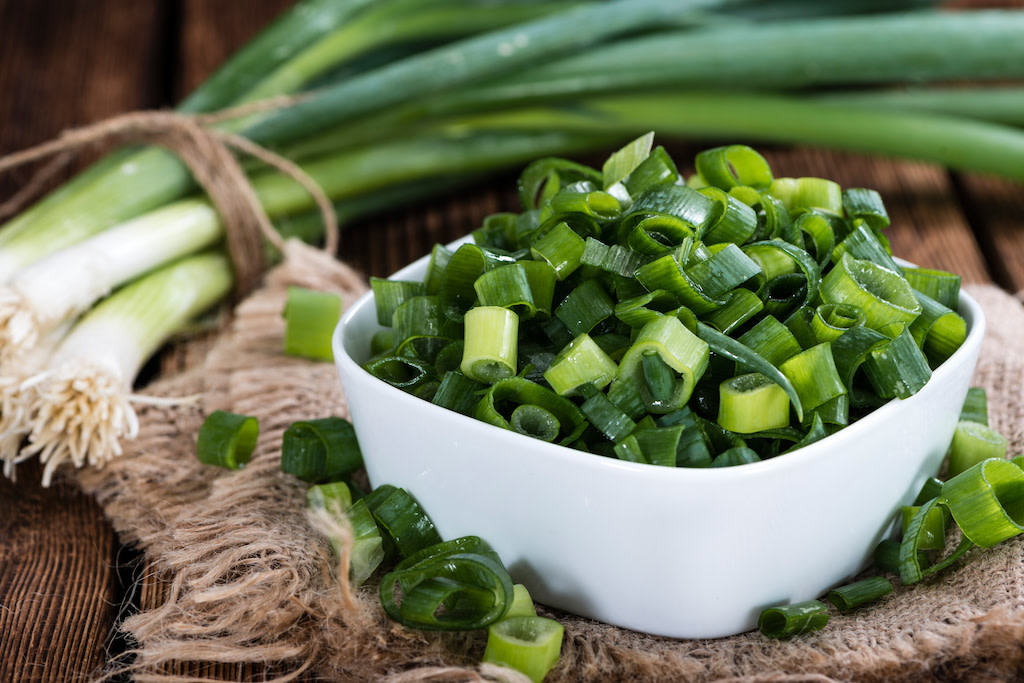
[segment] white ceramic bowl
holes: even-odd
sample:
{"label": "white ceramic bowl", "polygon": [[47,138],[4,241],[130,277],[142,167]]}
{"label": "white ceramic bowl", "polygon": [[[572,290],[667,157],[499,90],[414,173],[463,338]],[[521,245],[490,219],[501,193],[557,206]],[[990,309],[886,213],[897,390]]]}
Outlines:
{"label": "white ceramic bowl", "polygon": [[[763,607],[815,598],[853,576],[868,563],[875,545],[885,536],[899,507],[912,501],[926,478],[935,474],[944,457],[979,354],[984,328],[983,311],[967,294],[960,294],[960,311],[970,327],[967,341],[913,398],[891,402],[830,437],[792,453],[758,463],[719,469],[669,468],[619,461],[554,445],[495,427],[413,397],[379,380],[361,368],[377,325],[372,293],[345,312],[334,335],[334,355],[372,485],[390,484],[405,488],[422,504],[445,539],[476,534],[495,547],[515,580],[526,585],[537,602],[632,630],[679,638],[723,637],[752,629]],[[398,279],[422,279],[427,263],[426,257],[393,275]]]}

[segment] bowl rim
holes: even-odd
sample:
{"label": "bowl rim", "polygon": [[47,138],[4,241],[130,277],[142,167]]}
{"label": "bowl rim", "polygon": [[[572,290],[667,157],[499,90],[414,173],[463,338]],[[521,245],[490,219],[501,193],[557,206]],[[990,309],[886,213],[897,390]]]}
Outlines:
{"label": "bowl rim", "polygon": [[[402,401],[414,401],[422,410],[437,411],[438,420],[453,421],[454,428],[471,430],[486,429],[485,435],[496,429],[508,438],[525,439],[524,444],[548,453],[545,457],[575,460],[574,466],[599,468],[642,476],[644,473],[686,481],[719,481],[757,476],[766,471],[779,476],[794,468],[801,468],[806,461],[820,459],[833,452],[849,446],[848,442],[857,440],[861,433],[886,420],[904,404],[911,401],[927,400],[931,388],[941,383],[942,377],[957,370],[957,365],[980,349],[986,326],[984,313],[979,303],[961,288],[958,301],[958,311],[968,323],[968,334],[961,346],[933,372],[925,386],[916,394],[905,399],[895,398],[880,406],[855,422],[818,441],[791,452],[764,460],[732,467],[711,468],[667,467],[603,457],[558,444],[546,442],[500,428],[413,396],[374,377],[349,354],[345,344],[346,334],[357,316],[370,314],[361,312],[374,307],[374,296],[372,290],[366,292],[342,314],[332,339],[336,364],[341,374],[358,372],[379,383],[380,389],[402,405]],[[391,274],[388,279],[409,279],[424,268],[430,257],[429,253]],[[468,235],[444,245],[451,249],[473,239]],[[913,267],[911,262],[897,258],[899,265]]]}

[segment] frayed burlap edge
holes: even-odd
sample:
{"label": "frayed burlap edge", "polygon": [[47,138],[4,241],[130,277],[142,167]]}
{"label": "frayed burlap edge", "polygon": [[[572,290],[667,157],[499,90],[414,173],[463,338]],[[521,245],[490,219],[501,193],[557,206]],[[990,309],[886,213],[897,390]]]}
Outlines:
{"label": "frayed burlap edge", "polygon": [[[427,681],[523,680],[505,669],[478,665],[484,642],[482,633],[444,635],[408,631],[385,620],[378,607],[372,583],[353,593],[335,577],[345,575],[326,548],[323,523],[307,516],[303,485],[280,471],[277,462],[281,433],[293,420],[347,412],[333,365],[284,357],[280,352],[283,326],[280,316],[286,288],[291,283],[340,293],[349,304],[366,286],[349,268],[313,250],[297,249],[262,287],[237,307],[231,327],[215,342],[202,365],[154,383],[146,392],[166,398],[204,392],[199,404],[142,406],[140,435],[121,460],[78,474],[82,487],[96,497],[124,541],[141,548],[153,570],[166,578],[168,591],[160,607],[130,616],[122,626],[136,646],[128,669],[136,680],[174,680],[174,663],[256,663],[280,679]],[[1004,681],[1024,673],[1024,544],[1016,539],[993,549],[972,552],[964,564],[938,581],[900,588],[877,605],[850,615],[835,615],[824,631],[781,643],[751,633],[715,640],[675,640],[648,636],[550,610],[541,612],[559,619],[567,629],[562,657],[550,681],[713,681],[738,683],[923,680]],[[989,391],[992,424],[1010,438],[1013,453],[1024,446],[1024,354],[1016,343],[1024,332],[1024,313],[1018,301],[994,287],[976,286],[969,289],[986,311],[990,326],[974,382]],[[241,471],[227,472],[201,466],[194,458],[194,437],[206,413],[219,407],[260,417],[261,437],[252,461]]]}

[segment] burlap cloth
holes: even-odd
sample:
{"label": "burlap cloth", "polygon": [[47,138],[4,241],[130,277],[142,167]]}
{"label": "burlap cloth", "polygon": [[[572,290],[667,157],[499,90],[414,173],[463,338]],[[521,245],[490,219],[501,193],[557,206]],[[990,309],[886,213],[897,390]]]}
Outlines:
{"label": "burlap cloth", "polygon": [[[281,311],[288,283],[340,292],[348,304],[366,288],[362,278],[345,266],[310,249],[269,273],[265,285],[239,304],[223,334],[194,353],[190,368],[155,381],[144,393],[172,398],[202,393],[200,402],[141,407],[141,432],[123,457],[99,469],[79,472],[80,486],[95,496],[123,540],[143,550],[151,568],[166,578],[170,588],[162,606],[127,617],[122,627],[136,648],[130,667],[136,680],[171,678],[175,662],[258,662],[274,675],[322,680],[516,680],[514,673],[479,665],[485,634],[432,634],[406,630],[383,619],[371,584],[354,595],[332,577],[337,575],[320,526],[306,515],[303,484],[278,470],[281,432],[293,421],[347,412],[333,365],[283,357]],[[848,616],[834,616],[826,630],[781,643],[751,633],[715,640],[676,640],[647,636],[542,608],[542,613],[558,618],[566,627],[562,658],[549,681],[663,680],[668,681],[1006,681],[1024,674],[1024,546],[1019,539],[969,555],[966,562],[940,580],[897,590],[877,605]],[[989,329],[974,382],[988,389],[992,424],[1009,437],[1014,454],[1024,443],[1021,393],[1024,385],[1024,313],[1018,300],[992,286],[971,286],[988,316]],[[194,456],[195,436],[206,412],[219,408],[259,416],[262,436],[250,465],[236,472],[201,466]]]}

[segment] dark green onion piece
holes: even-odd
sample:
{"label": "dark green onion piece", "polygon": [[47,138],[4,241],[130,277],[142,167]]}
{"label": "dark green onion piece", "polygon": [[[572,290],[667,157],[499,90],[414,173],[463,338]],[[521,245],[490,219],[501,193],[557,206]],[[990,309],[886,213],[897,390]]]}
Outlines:
{"label": "dark green onion piece", "polygon": [[350,475],[363,466],[362,456],[353,425],[347,420],[334,416],[316,419],[294,422],[285,431],[282,438],[281,470],[311,483],[334,481]]}
{"label": "dark green onion piece", "polygon": [[857,223],[836,247],[832,255],[833,261],[838,261],[844,253],[849,254],[853,258],[865,260],[896,273],[902,273],[902,269],[893,258],[886,245],[880,240],[879,236],[864,223]]}
{"label": "dark green onion piece", "polygon": [[846,188],[842,193],[842,206],[847,216],[851,219],[861,219],[874,230],[882,230],[890,225],[890,220],[882,199],[879,193],[875,190],[867,188]]}
{"label": "dark green onion piece", "polygon": [[[869,354],[864,364],[865,373],[878,395],[884,399],[897,398],[906,398],[917,393],[931,377],[931,370],[928,360],[916,343],[910,330],[901,323],[888,327],[903,328],[888,344],[874,348]],[[881,330],[884,334],[889,332],[889,328]]]}
{"label": "dark green onion piece", "polygon": [[643,265],[636,270],[635,277],[648,291],[664,290],[675,296],[683,304],[699,315],[708,313],[722,306],[724,302],[710,297],[691,279],[673,255],[669,254],[658,258]]}
{"label": "dark green onion piece", "polygon": [[443,276],[445,270],[454,252],[443,245],[437,244],[432,249],[428,264],[427,271],[424,281],[424,289],[423,293],[429,295],[436,295],[440,293]]}
{"label": "dark green onion piece", "polygon": [[215,410],[206,417],[198,432],[197,443],[197,457],[203,464],[233,469],[241,469],[250,459],[256,446],[259,430],[259,424],[256,417],[244,415],[222,410]]}
{"label": "dark green onion piece", "polygon": [[411,392],[434,378],[433,368],[426,362],[412,358],[393,356],[386,356],[369,362],[364,367],[374,376],[398,388]]}
{"label": "dark green onion piece", "polygon": [[501,265],[484,273],[473,282],[480,306],[496,306],[510,309],[522,320],[531,318],[537,311],[533,298],[532,291],[525,268],[519,263]]}
{"label": "dark green onion piece", "polygon": [[487,544],[475,537],[465,537],[451,541],[434,543],[407,557],[382,578],[379,591],[382,606],[389,617],[406,626],[425,630],[454,631],[473,630],[486,627],[503,617],[514,599],[513,584],[500,560]]}
{"label": "dark green onion piece", "polygon": [[680,178],[679,172],[674,162],[663,147],[659,146],[654,148],[647,158],[642,161],[622,182],[630,197],[635,197],[651,187],[668,184],[675,184]]}
{"label": "dark green onion piece", "polygon": [[721,452],[715,457],[710,466],[714,468],[723,467],[731,467],[758,462],[761,460],[756,451],[746,446],[735,446]]}
{"label": "dark green onion piece", "polygon": [[865,317],[863,313],[858,307],[845,303],[832,303],[830,304],[823,304],[815,309],[815,314],[811,321],[811,328],[818,342],[833,342],[844,332],[850,328],[859,325],[864,325]]}
{"label": "dark green onion piece", "polygon": [[[306,493],[307,504],[311,509],[322,510],[335,520],[345,517],[352,528],[352,540],[349,552],[349,579],[354,586],[359,586],[368,579],[384,559],[383,541],[378,527],[364,500],[360,499],[353,503],[350,488],[345,482],[338,481],[311,486]],[[328,539],[336,554],[342,554],[342,539],[330,534]]]}
{"label": "dark green onion piece", "polygon": [[461,245],[449,259],[443,274],[438,293],[443,312],[450,319],[456,322],[462,322],[463,316],[476,302],[477,298],[474,284],[477,278],[485,272],[503,263],[514,263],[516,258],[470,243]]}
{"label": "dark green onion piece", "polygon": [[904,276],[915,290],[924,294],[950,309],[956,311],[959,306],[959,295],[961,284],[961,277],[952,273],[934,269],[915,267],[903,268]]}
{"label": "dark green onion piece", "polygon": [[488,628],[488,637],[482,661],[511,668],[522,673],[534,683],[540,683],[559,660],[564,628],[558,621],[544,617],[532,616],[504,617]]}
{"label": "dark green onion piece", "polygon": [[564,187],[579,181],[589,181],[596,184],[602,181],[601,173],[592,168],[570,160],[556,157],[546,157],[532,161],[527,165],[521,174],[518,183],[518,192],[521,205],[527,210],[539,208]]}
{"label": "dark green onion piece", "polygon": [[758,627],[761,633],[769,638],[784,639],[808,632],[820,630],[826,626],[829,620],[828,608],[825,604],[817,600],[810,600],[802,602],[769,608],[762,611],[758,620]]}
{"label": "dark green onion piece", "polygon": [[392,326],[392,317],[396,309],[409,298],[425,295],[425,286],[423,282],[394,280],[376,277],[370,277],[370,283],[374,298],[378,324],[384,326]]}
{"label": "dark green onion piece", "polygon": [[442,541],[430,517],[409,493],[403,488],[389,486],[379,493],[375,490],[364,499],[379,527],[383,536],[396,549],[400,556],[406,557]]}
{"label": "dark green onion piece", "polygon": [[689,407],[684,407],[679,410],[658,417],[655,421],[659,426],[680,425],[682,429],[677,447],[676,460],[676,467],[693,467],[698,468],[711,466],[712,457],[703,433],[699,426],[699,422],[696,416]]}
{"label": "dark green onion piece", "polygon": [[[474,417],[490,424],[511,430],[511,411],[522,404],[531,404],[539,406],[558,419],[560,426],[560,436],[559,443],[569,443],[579,437],[586,425],[586,420],[578,407],[570,400],[560,396],[550,389],[521,377],[510,377],[496,382],[489,387],[479,402],[474,412]],[[501,411],[504,407],[508,407],[508,416],[504,415]]]}
{"label": "dark green onion piece", "polygon": [[631,277],[638,267],[649,260],[645,255],[630,248],[619,245],[607,245],[589,236],[585,242],[585,248],[581,258],[581,264],[594,266],[608,272],[624,277]]}
{"label": "dark green onion piece", "polygon": [[941,502],[939,498],[934,498],[921,506],[907,526],[899,550],[899,573],[902,584],[909,585],[920,581],[927,576],[943,571],[954,563],[975,544],[965,534],[956,548],[939,561],[925,567],[927,556],[919,546],[926,533],[926,526],[932,514],[932,510],[937,509]]}
{"label": "dark green onion piece", "polygon": [[918,345],[922,348],[932,367],[936,367],[949,358],[965,341],[967,334],[966,320],[956,312],[921,292],[914,291],[922,309],[921,313],[910,325],[910,330]]}
{"label": "dark green onion piece", "polygon": [[337,294],[312,290],[296,286],[288,286],[283,314],[285,322],[284,343],[284,351],[286,355],[303,357],[321,361],[333,361],[332,337],[341,315],[341,298]]}
{"label": "dark green onion piece", "polygon": [[757,215],[752,208],[735,197],[716,187],[708,186],[697,191],[719,204],[721,208],[721,216],[698,237],[706,244],[726,243],[743,244],[754,235],[757,229]]}
{"label": "dark green onion piece", "polygon": [[636,423],[621,409],[610,400],[607,395],[595,390],[580,406],[580,410],[594,428],[606,436],[610,441],[617,442],[629,435],[636,428]]}
{"label": "dark green onion piece", "polygon": [[443,315],[438,296],[434,295],[411,296],[400,304],[393,313],[391,324],[394,336],[395,355],[419,358],[429,363],[434,362],[439,351],[460,336],[461,327]]}
{"label": "dark green onion piece", "polygon": [[661,214],[675,217],[694,227],[699,233],[718,219],[723,209],[720,205],[699,192],[688,187],[674,184],[663,184],[648,188],[636,198],[623,222],[628,222],[631,217]]}
{"label": "dark green onion piece", "polygon": [[609,221],[619,217],[622,211],[622,206],[618,199],[609,193],[601,190],[585,191],[577,191],[570,188],[565,188],[550,199],[545,207],[542,207],[542,219],[547,215],[556,215],[568,213],[579,213],[596,219],[600,221]]}
{"label": "dark green onion piece", "polygon": [[467,415],[471,415],[480,398],[478,392],[482,391],[487,385],[469,378],[459,371],[453,370],[445,373],[436,392],[432,398],[432,402],[442,407]]}
{"label": "dark green onion piece", "polygon": [[991,459],[981,462],[947,481],[938,500],[948,507],[954,519],[965,535],[978,546],[989,547],[1014,536],[1024,530],[1021,525],[1024,520],[1024,472],[1015,464],[1007,460]]}
{"label": "dark green onion piece", "polygon": [[832,589],[827,595],[827,599],[841,612],[849,611],[884,597],[893,591],[893,584],[885,577],[874,576]]}
{"label": "dark green onion piece", "polygon": [[575,336],[589,332],[601,322],[614,314],[614,303],[601,286],[597,280],[590,279],[584,281],[570,292],[555,309],[555,316],[564,323],[570,332]]}
{"label": "dark green onion piece", "polygon": [[692,239],[695,234],[694,227],[683,219],[665,214],[653,214],[649,215],[638,215],[630,221],[623,221],[622,226],[626,228],[626,233],[625,241],[628,248],[640,255],[651,256],[659,256],[669,252],[685,243],[688,239]]}
{"label": "dark green onion piece", "polygon": [[642,462],[647,464],[674,467],[676,463],[678,442],[683,428],[679,424],[675,426],[639,428],[614,446],[614,452],[621,459],[633,462]]}
{"label": "dark green onion piece", "polygon": [[[926,514],[916,531],[918,535],[917,546],[919,550],[940,550],[945,547],[946,531],[945,516],[941,507],[933,507]],[[903,535],[907,536],[910,525],[921,506],[902,506],[901,513]]]}
{"label": "dark green onion piece", "polygon": [[563,280],[579,268],[585,248],[585,240],[578,234],[565,222],[560,222],[539,239],[533,242],[530,247],[532,257],[536,260],[549,264],[556,274],[559,280]]}

